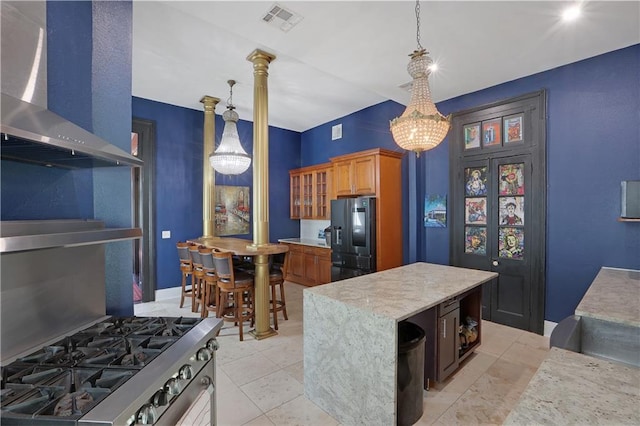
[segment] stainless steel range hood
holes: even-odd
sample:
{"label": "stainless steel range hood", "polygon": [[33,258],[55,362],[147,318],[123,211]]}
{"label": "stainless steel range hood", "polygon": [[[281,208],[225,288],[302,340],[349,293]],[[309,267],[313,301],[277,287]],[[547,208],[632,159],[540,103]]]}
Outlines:
{"label": "stainless steel range hood", "polygon": [[0,152],[2,160],[11,160],[71,169],[120,166],[142,166],[142,161],[126,152],[43,107],[23,101],[2,92],[1,103],[1,147]]}

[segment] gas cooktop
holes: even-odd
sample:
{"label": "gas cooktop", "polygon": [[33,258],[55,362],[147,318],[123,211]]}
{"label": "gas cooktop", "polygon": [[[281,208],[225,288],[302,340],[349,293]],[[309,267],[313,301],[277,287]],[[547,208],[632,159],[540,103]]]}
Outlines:
{"label": "gas cooktop", "polygon": [[78,333],[62,338],[57,342],[43,347],[26,356],[18,358],[1,369],[0,405],[3,424],[44,424],[48,423],[63,424],[67,421],[72,424],[132,377],[202,320],[195,318],[171,317],[113,317],[88,327]]}

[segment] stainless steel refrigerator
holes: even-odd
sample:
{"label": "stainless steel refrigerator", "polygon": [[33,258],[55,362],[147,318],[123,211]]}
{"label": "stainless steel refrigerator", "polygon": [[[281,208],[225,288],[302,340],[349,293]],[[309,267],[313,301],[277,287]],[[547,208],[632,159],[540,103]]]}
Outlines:
{"label": "stainless steel refrigerator", "polygon": [[359,197],[357,198],[344,198],[331,201],[331,237],[332,259],[332,281],[336,281],[377,271],[376,270],[376,197]]}

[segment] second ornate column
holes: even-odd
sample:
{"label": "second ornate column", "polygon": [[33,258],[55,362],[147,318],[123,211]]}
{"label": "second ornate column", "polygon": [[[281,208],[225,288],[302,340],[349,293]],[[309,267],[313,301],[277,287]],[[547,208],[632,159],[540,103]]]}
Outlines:
{"label": "second ornate column", "polygon": [[200,102],[204,104],[203,144],[203,214],[203,237],[211,237],[215,236],[215,172],[209,161],[210,154],[214,152],[215,144],[215,108],[221,99],[209,96],[203,96]]}
{"label": "second ornate column", "polygon": [[[253,247],[259,247],[269,244],[269,170],[268,109],[268,91],[267,84],[269,63],[275,59],[275,55],[257,49],[248,55],[247,60],[253,63],[254,75],[253,150]],[[259,255],[254,257],[255,269],[255,328],[252,332],[255,338],[260,340],[278,333],[270,327],[269,310],[269,270],[268,255]]]}

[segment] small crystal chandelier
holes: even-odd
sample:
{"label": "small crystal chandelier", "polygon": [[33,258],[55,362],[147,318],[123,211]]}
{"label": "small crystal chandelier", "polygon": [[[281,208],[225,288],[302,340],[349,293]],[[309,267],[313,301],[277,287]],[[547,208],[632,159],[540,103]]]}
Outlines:
{"label": "small crystal chandelier", "polygon": [[235,107],[232,102],[232,90],[233,86],[236,82],[233,80],[227,80],[230,87],[230,95],[227,105],[227,110],[223,113],[223,117],[225,124],[220,144],[214,153],[210,154],[209,158],[210,164],[217,172],[227,175],[237,175],[246,171],[249,167],[251,163],[251,159],[241,145],[236,123],[239,119],[238,114],[234,111]]}
{"label": "small crystal chandelier", "polygon": [[433,62],[426,51],[420,43],[420,7],[419,0],[417,0],[415,9],[417,22],[417,49],[410,55],[411,59],[407,69],[413,79],[410,102],[401,116],[390,121],[390,129],[396,143],[403,149],[414,151],[418,158],[422,151],[433,149],[445,138],[450,127],[450,116],[446,117],[439,113],[431,98],[428,78],[431,72],[430,68]]}

